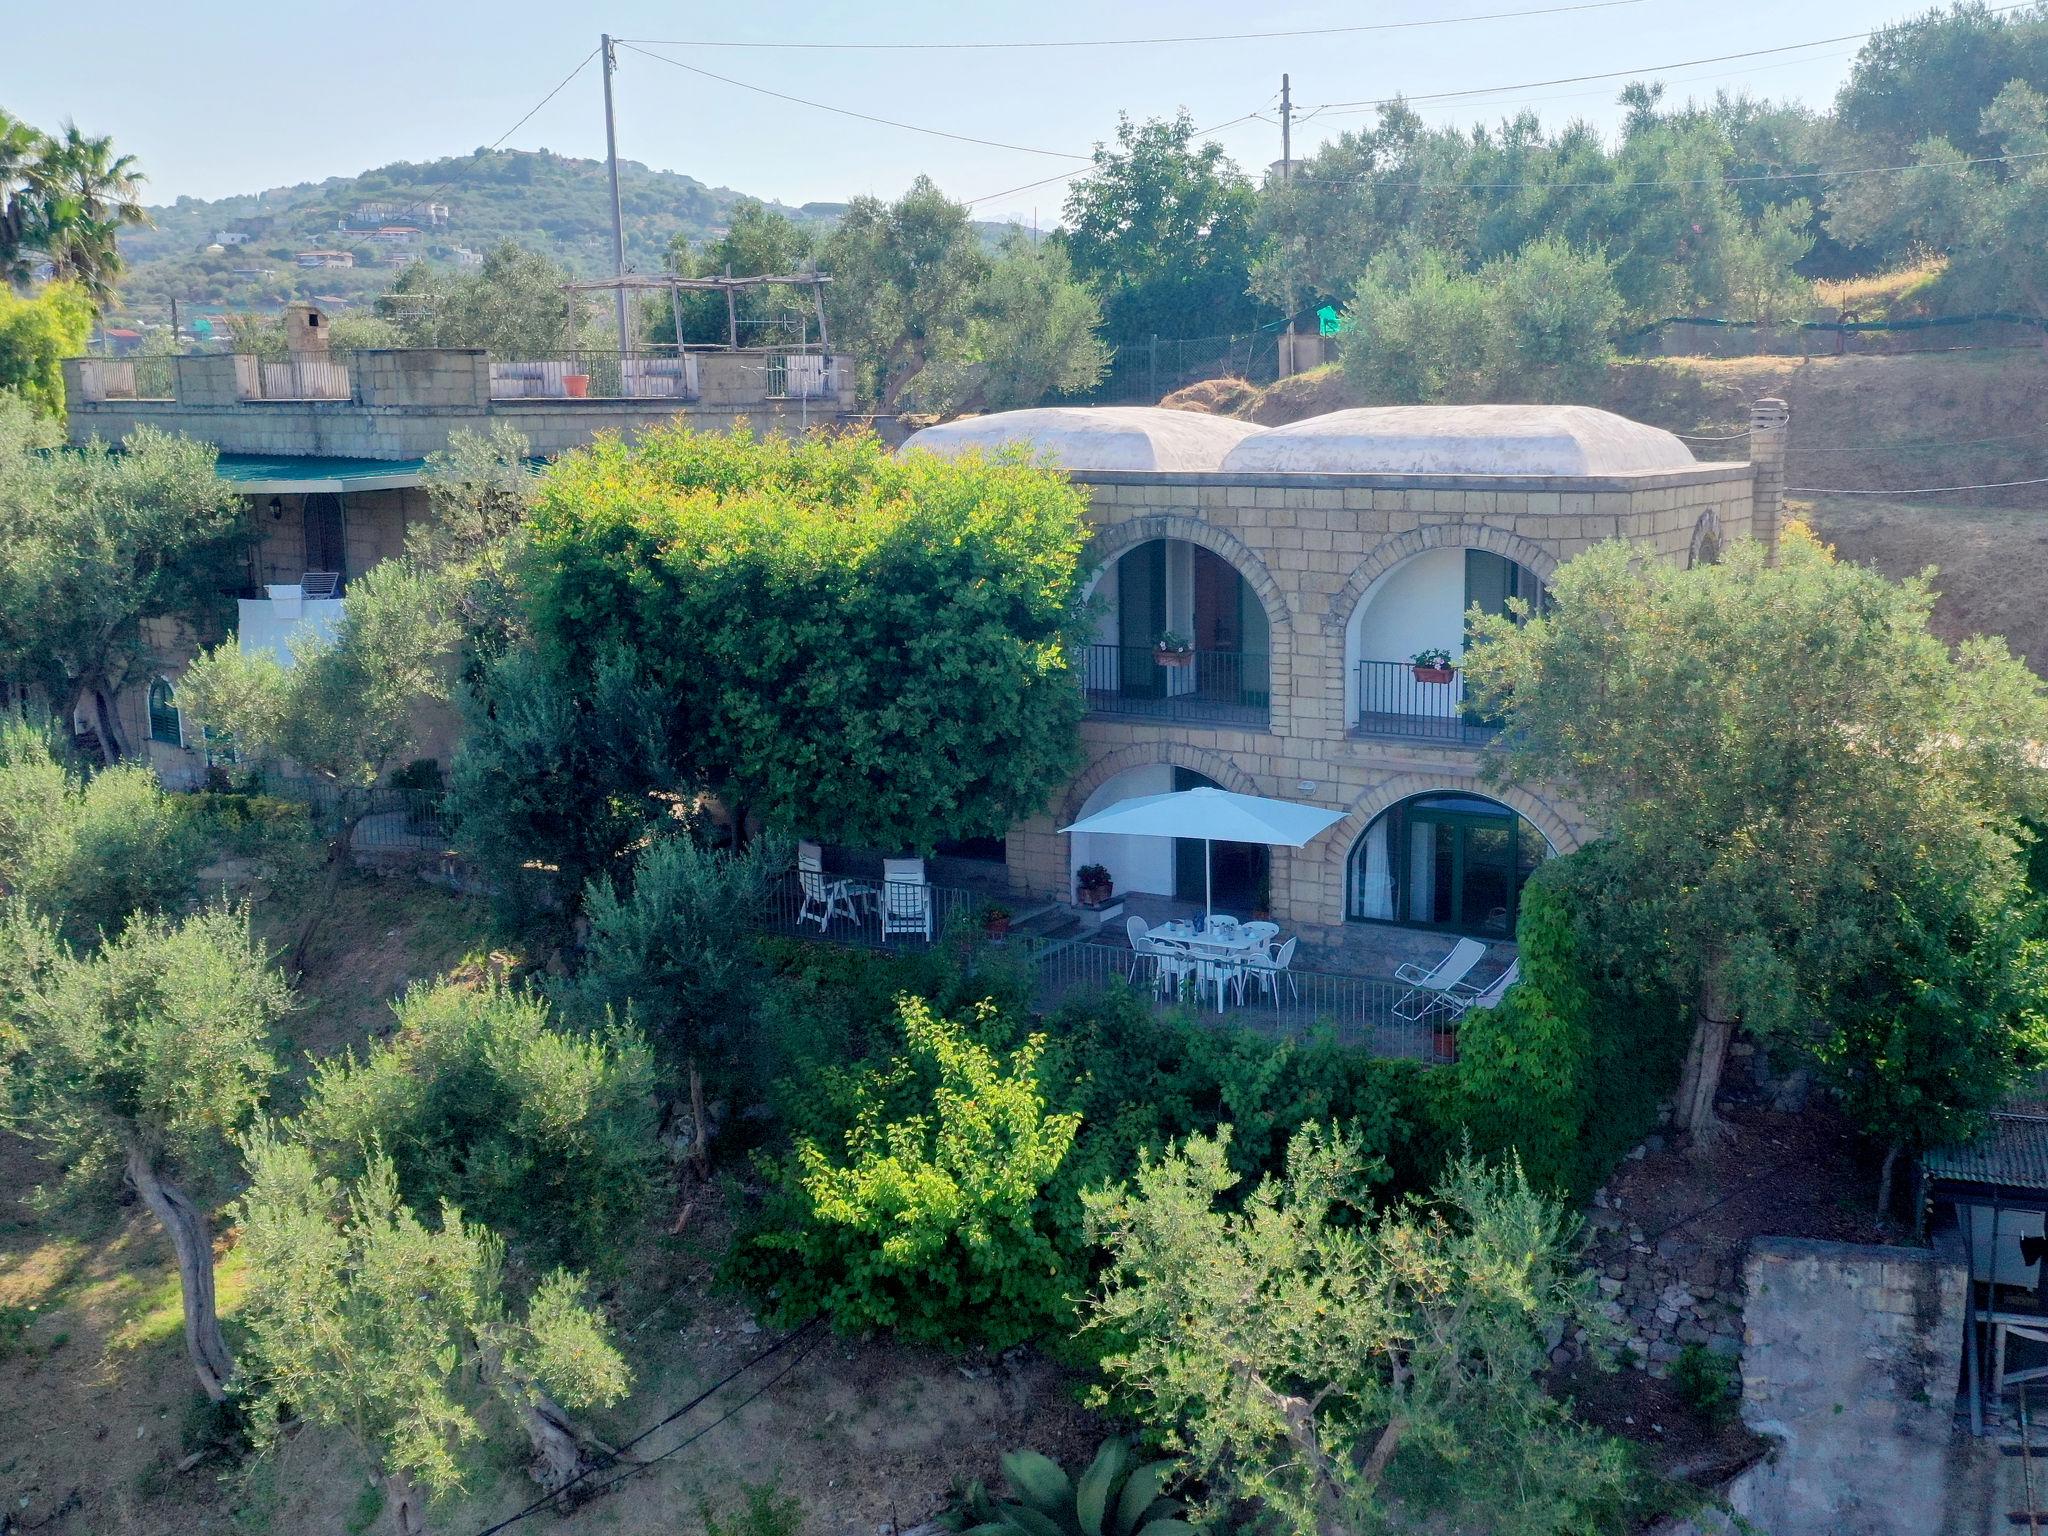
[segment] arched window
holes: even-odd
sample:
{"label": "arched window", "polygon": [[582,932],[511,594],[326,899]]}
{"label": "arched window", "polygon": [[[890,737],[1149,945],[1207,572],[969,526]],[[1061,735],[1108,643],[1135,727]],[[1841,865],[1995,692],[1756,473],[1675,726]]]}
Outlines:
{"label": "arched window", "polygon": [[151,681],[148,691],[148,711],[150,736],[153,741],[176,747],[184,746],[181,715],[176,705],[173,687],[168,680],[158,677]]}
{"label": "arched window", "polygon": [[1492,939],[1513,937],[1522,886],[1551,850],[1541,831],[1506,805],[1477,795],[1448,791],[1413,797],[1389,808],[1371,823],[1354,848],[1349,861],[1347,915],[1353,919],[1435,928]]}
{"label": "arched window", "polygon": [[1688,563],[1688,568],[1706,564],[1717,564],[1721,557],[1721,538],[1718,518],[1710,509],[1698,520],[1694,531]]}

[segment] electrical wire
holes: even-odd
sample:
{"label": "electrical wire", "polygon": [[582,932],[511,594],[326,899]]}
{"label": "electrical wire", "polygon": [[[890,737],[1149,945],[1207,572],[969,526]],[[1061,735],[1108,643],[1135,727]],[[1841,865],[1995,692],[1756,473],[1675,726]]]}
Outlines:
{"label": "electrical wire", "polygon": [[[1308,109],[1306,116],[1371,110],[1401,101],[1408,103],[1440,101],[1586,82],[1768,56],[1845,42],[1868,40],[1883,28],[1796,43],[1647,66],[1643,66],[1499,86],[1316,104]],[[2028,3],[1999,6],[1985,13],[1994,15],[2028,8]]]}
{"label": "electrical wire", "polygon": [[1475,15],[1313,28],[1230,33],[1094,39],[1028,39],[960,42],[838,42],[789,40],[617,39],[622,44],[646,43],[661,46],[764,50],[835,51],[965,51],[1075,49],[1194,44],[1331,36],[1409,30],[1601,10],[1643,3],[1643,0],[1583,0],[1579,3]]}
{"label": "electrical wire", "polygon": [[[673,1447],[587,1489],[587,1497],[596,1497],[676,1454],[719,1427],[801,1365],[818,1347],[822,1334],[773,1375],[704,1427],[690,1434]],[[640,1435],[618,1448],[623,1454],[695,1407],[747,1370],[820,1326],[816,1319],[749,1360]],[[557,1502],[562,1494],[591,1474],[586,1472],[517,1512],[477,1532],[475,1536],[495,1536]]]}
{"label": "electrical wire", "polygon": [[[601,51],[601,44],[592,49],[545,95],[496,139],[473,154],[462,168],[466,171],[485,155],[494,152],[574,81]],[[456,184],[452,177],[443,180],[416,197],[415,201],[428,201]],[[345,250],[351,255],[360,249],[369,237],[365,235]]]}
{"label": "electrical wire", "polygon": [[[1091,165],[1079,167],[994,193],[964,200],[966,205],[970,207],[1079,177],[1087,174],[1095,168]],[[1262,117],[1262,112],[1256,110],[1208,127],[1194,130],[1189,137],[1196,138],[1251,120],[1271,121]]]}
{"label": "electrical wire", "polygon": [[907,131],[983,146],[1043,156],[1089,162],[1091,156],[1051,150],[983,138],[891,119],[782,92],[703,69],[632,43],[618,42],[617,46],[625,47],[636,53],[697,75],[780,100]]}
{"label": "electrical wire", "polygon": [[2035,478],[1991,483],[1895,489],[1868,489],[1785,487],[1786,495],[1823,496],[1897,497],[1956,493],[2048,485],[2048,477]]}

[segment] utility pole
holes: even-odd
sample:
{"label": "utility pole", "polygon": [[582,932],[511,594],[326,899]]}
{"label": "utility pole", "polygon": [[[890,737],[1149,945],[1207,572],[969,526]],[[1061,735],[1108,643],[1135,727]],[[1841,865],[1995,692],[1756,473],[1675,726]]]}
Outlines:
{"label": "utility pole", "polygon": [[603,58],[603,89],[612,221],[612,239],[614,259],[614,274],[619,283],[615,290],[617,333],[617,344],[622,374],[628,346],[627,299],[624,284],[623,231],[613,101],[612,77],[616,68],[615,46],[609,34],[601,34]]}
{"label": "utility pole", "polygon": [[174,296],[169,299],[170,313],[170,328],[172,345],[175,352],[178,343],[179,331],[178,299]]}
{"label": "utility pole", "polygon": [[1291,181],[1291,122],[1292,114],[1290,80],[1288,74],[1283,73],[1280,106],[1280,121],[1282,133],[1282,181]]}

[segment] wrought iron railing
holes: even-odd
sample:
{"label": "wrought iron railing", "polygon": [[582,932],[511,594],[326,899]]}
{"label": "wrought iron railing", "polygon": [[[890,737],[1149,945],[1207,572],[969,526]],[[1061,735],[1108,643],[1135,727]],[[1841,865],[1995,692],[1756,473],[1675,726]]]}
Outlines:
{"label": "wrought iron railing", "polygon": [[173,357],[166,355],[136,356],[131,360],[134,372],[134,397],[143,400],[169,400],[175,398],[175,366]]}
{"label": "wrought iron railing", "polygon": [[1359,734],[1445,741],[1465,745],[1483,745],[1499,734],[1501,723],[1484,715],[1468,698],[1462,669],[1444,668],[1440,675],[1406,662],[1368,660],[1358,663],[1355,728]]}
{"label": "wrought iron railing", "polygon": [[996,902],[990,893],[922,882],[893,882],[834,872],[810,874],[791,872],[773,885],[763,912],[762,925],[770,932],[872,948],[927,948],[952,929],[977,924]]}
{"label": "wrought iron railing", "polygon": [[1270,715],[1270,657],[1267,653],[1199,650],[1170,655],[1151,647],[1098,644],[1088,647],[1085,677],[1087,700],[1092,711],[1188,721],[1264,725]]}

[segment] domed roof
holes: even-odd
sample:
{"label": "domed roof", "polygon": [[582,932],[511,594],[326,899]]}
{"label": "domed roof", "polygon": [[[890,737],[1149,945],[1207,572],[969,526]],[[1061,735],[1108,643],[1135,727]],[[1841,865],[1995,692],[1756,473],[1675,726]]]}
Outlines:
{"label": "domed roof", "polygon": [[1021,444],[1066,469],[1076,471],[1215,471],[1233,447],[1261,429],[1242,420],[1157,407],[1047,407],[970,417],[922,429],[910,435],[904,446],[949,455],[975,449],[989,451],[1006,444]]}
{"label": "domed roof", "polygon": [[1224,457],[1222,470],[1247,472],[1586,477],[1690,469],[1698,463],[1682,442],[1670,433],[1596,408],[1572,405],[1461,405],[1352,408],[1249,435]]}

